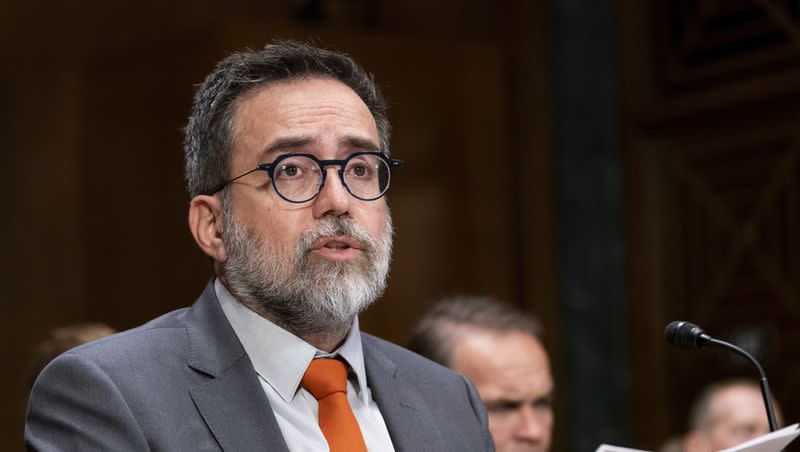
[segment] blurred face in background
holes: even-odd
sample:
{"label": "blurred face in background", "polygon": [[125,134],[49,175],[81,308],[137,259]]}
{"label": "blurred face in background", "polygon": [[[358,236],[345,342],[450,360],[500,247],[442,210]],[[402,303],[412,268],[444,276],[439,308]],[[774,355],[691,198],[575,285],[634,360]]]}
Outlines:
{"label": "blurred face in background", "polygon": [[552,399],[554,386],[548,356],[541,343],[529,333],[515,331],[498,333],[476,328],[465,327],[463,332],[457,336],[452,355],[452,367],[473,382],[488,411],[489,427],[498,452],[534,451],[548,451],[551,442],[553,423]]}
{"label": "blurred face in background", "polygon": [[719,390],[713,397],[709,405],[708,415],[700,428],[687,434],[686,447],[687,452],[709,452],[729,448],[762,435],[769,433],[770,429],[762,395],[758,388],[745,385],[732,385]]}

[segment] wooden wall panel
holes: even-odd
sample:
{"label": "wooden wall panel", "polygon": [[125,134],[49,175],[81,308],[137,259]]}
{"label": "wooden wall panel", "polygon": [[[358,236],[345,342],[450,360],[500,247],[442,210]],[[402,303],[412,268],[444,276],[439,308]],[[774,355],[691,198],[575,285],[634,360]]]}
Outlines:
{"label": "wooden wall panel", "polygon": [[9,137],[10,146],[4,151],[6,192],[4,202],[7,209],[4,228],[6,244],[3,262],[3,305],[6,311],[2,321],[2,355],[13,371],[4,373],[3,385],[7,391],[0,417],[8,432],[5,437],[7,444],[18,444],[22,430],[23,402],[29,383],[28,369],[32,347],[55,324],[76,322],[85,318],[83,275],[82,217],[76,214],[84,205],[80,184],[83,173],[77,158],[81,151],[82,99],[80,95],[80,80],[73,68],[54,76],[25,69],[21,70],[25,77],[3,85],[3,97],[11,113],[5,137]]}
{"label": "wooden wall panel", "polygon": [[635,425],[639,447],[655,448],[670,435],[685,430],[688,406],[702,386],[728,376],[755,376],[754,370],[717,350],[690,352],[671,349],[663,340],[663,328],[669,321],[683,319],[700,324],[712,334],[748,346],[764,363],[775,395],[782,404],[788,422],[800,419],[800,394],[794,381],[798,372],[797,325],[800,320],[797,262],[800,251],[797,246],[798,166],[800,80],[797,2],[740,0],[728,2],[626,2],[622,32],[624,102],[622,116],[625,127],[629,208],[632,335],[639,339],[632,348],[637,419],[647,419]]}
{"label": "wooden wall panel", "polygon": [[[89,271],[86,278],[86,297],[90,312],[120,328],[130,328],[167,311],[184,306],[200,292],[211,273],[211,265],[196,248],[186,223],[188,201],[183,175],[182,129],[190,108],[194,84],[206,70],[205,53],[214,48],[208,40],[194,39],[143,47],[122,55],[105,52],[94,57],[91,64],[103,70],[85,72],[85,87],[93,93],[87,108],[88,125],[83,167],[90,176],[82,181],[85,200],[86,267]],[[153,298],[152,302],[142,303],[142,298]]]}
{"label": "wooden wall panel", "polygon": [[[633,357],[651,367],[649,372],[641,369],[637,379],[641,393],[665,389],[664,398],[645,397],[657,406],[670,417],[664,419],[669,431],[676,432],[683,428],[691,399],[708,383],[725,377],[754,375],[748,364],[728,360],[724,353],[712,351],[692,352],[672,350],[663,341],[661,331],[670,320],[686,319],[703,326],[710,333],[750,347],[768,371],[776,396],[783,405],[787,419],[797,419],[800,396],[793,382],[800,356],[792,344],[799,342],[795,323],[800,320],[797,266],[798,255],[796,232],[797,198],[800,188],[797,184],[798,152],[794,145],[794,122],[789,122],[778,128],[742,131],[719,139],[707,139],[694,142],[674,141],[645,144],[636,150],[643,161],[642,172],[639,198],[648,204],[644,211],[653,216],[640,224],[645,233],[635,244],[648,250],[635,249],[633,253],[650,255],[650,268],[635,272],[650,288],[638,292],[632,301],[639,306],[637,321],[650,321],[645,343],[637,346]],[[661,382],[666,388],[651,387],[652,382]]]}

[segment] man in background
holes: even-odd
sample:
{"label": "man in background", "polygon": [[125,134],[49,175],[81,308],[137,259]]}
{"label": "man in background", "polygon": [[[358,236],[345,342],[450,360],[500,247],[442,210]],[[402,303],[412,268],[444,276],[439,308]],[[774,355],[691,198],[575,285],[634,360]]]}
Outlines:
{"label": "man in background", "polygon": [[443,300],[431,308],[420,320],[414,330],[409,345],[410,349],[464,375],[474,383],[488,411],[490,430],[498,452],[529,451],[546,451],[550,448],[554,418],[552,405],[554,386],[548,356],[540,340],[540,326],[535,319],[509,305],[483,297],[460,297]]}
{"label": "man in background", "polygon": [[110,335],[116,332],[111,327],[103,323],[96,323],[88,322],[75,324],[54,328],[48,333],[48,337],[38,344],[32,356],[28,371],[28,377],[29,385],[31,388],[39,374],[49,362],[61,354],[78,346]]}
{"label": "man in background", "polygon": [[[702,391],[692,406],[689,417],[689,431],[683,440],[685,452],[711,452],[729,448],[770,432],[768,419],[760,386],[756,381],[748,379],[732,379],[710,385]],[[780,419],[779,413],[775,414]]]}

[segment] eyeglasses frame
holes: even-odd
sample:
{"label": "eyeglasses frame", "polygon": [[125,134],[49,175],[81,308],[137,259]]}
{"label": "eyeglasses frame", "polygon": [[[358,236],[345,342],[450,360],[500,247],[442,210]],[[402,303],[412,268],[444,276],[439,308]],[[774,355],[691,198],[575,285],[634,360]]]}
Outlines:
{"label": "eyeglasses frame", "polygon": [[[321,160],[312,154],[306,153],[289,153],[280,155],[270,163],[261,163],[255,168],[226,181],[207,193],[208,196],[212,196],[219,192],[235,181],[252,173],[258,171],[266,171],[269,177],[273,188],[278,195],[287,202],[298,204],[307,202],[318,196],[325,184],[327,175],[326,167],[333,166],[338,166],[338,172],[339,180],[351,196],[362,201],[373,201],[378,199],[385,195],[388,190],[395,169],[402,167],[405,161],[389,158],[384,152],[366,151],[360,151],[350,154],[346,159]],[[290,200],[283,195],[276,187],[275,182],[274,173],[280,162],[290,157],[305,157],[314,161],[320,167],[322,176],[316,193],[305,200],[299,201]],[[350,160],[363,155],[370,155],[378,157],[386,163],[389,170],[389,175],[390,179],[386,189],[377,196],[373,198],[363,198],[356,195],[351,191],[344,179],[344,171]]]}

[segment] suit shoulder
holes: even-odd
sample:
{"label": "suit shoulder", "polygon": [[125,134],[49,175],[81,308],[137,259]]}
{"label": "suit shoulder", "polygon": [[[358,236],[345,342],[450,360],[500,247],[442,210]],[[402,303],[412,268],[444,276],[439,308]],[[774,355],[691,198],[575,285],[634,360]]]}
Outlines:
{"label": "suit shoulder", "polygon": [[186,330],[184,320],[185,314],[188,308],[184,308],[167,313],[138,327],[111,335],[79,346],[64,353],[79,355],[96,362],[101,366],[105,363],[110,363],[120,360],[130,361],[138,355],[157,348],[162,352],[179,347],[186,342]]}
{"label": "suit shoulder", "polygon": [[398,345],[372,335],[366,333],[362,333],[362,340],[367,347],[373,347],[378,350],[404,369],[411,369],[414,374],[418,372],[428,378],[435,376],[439,378],[449,379],[462,379],[461,375],[452,370],[414,352]]}

